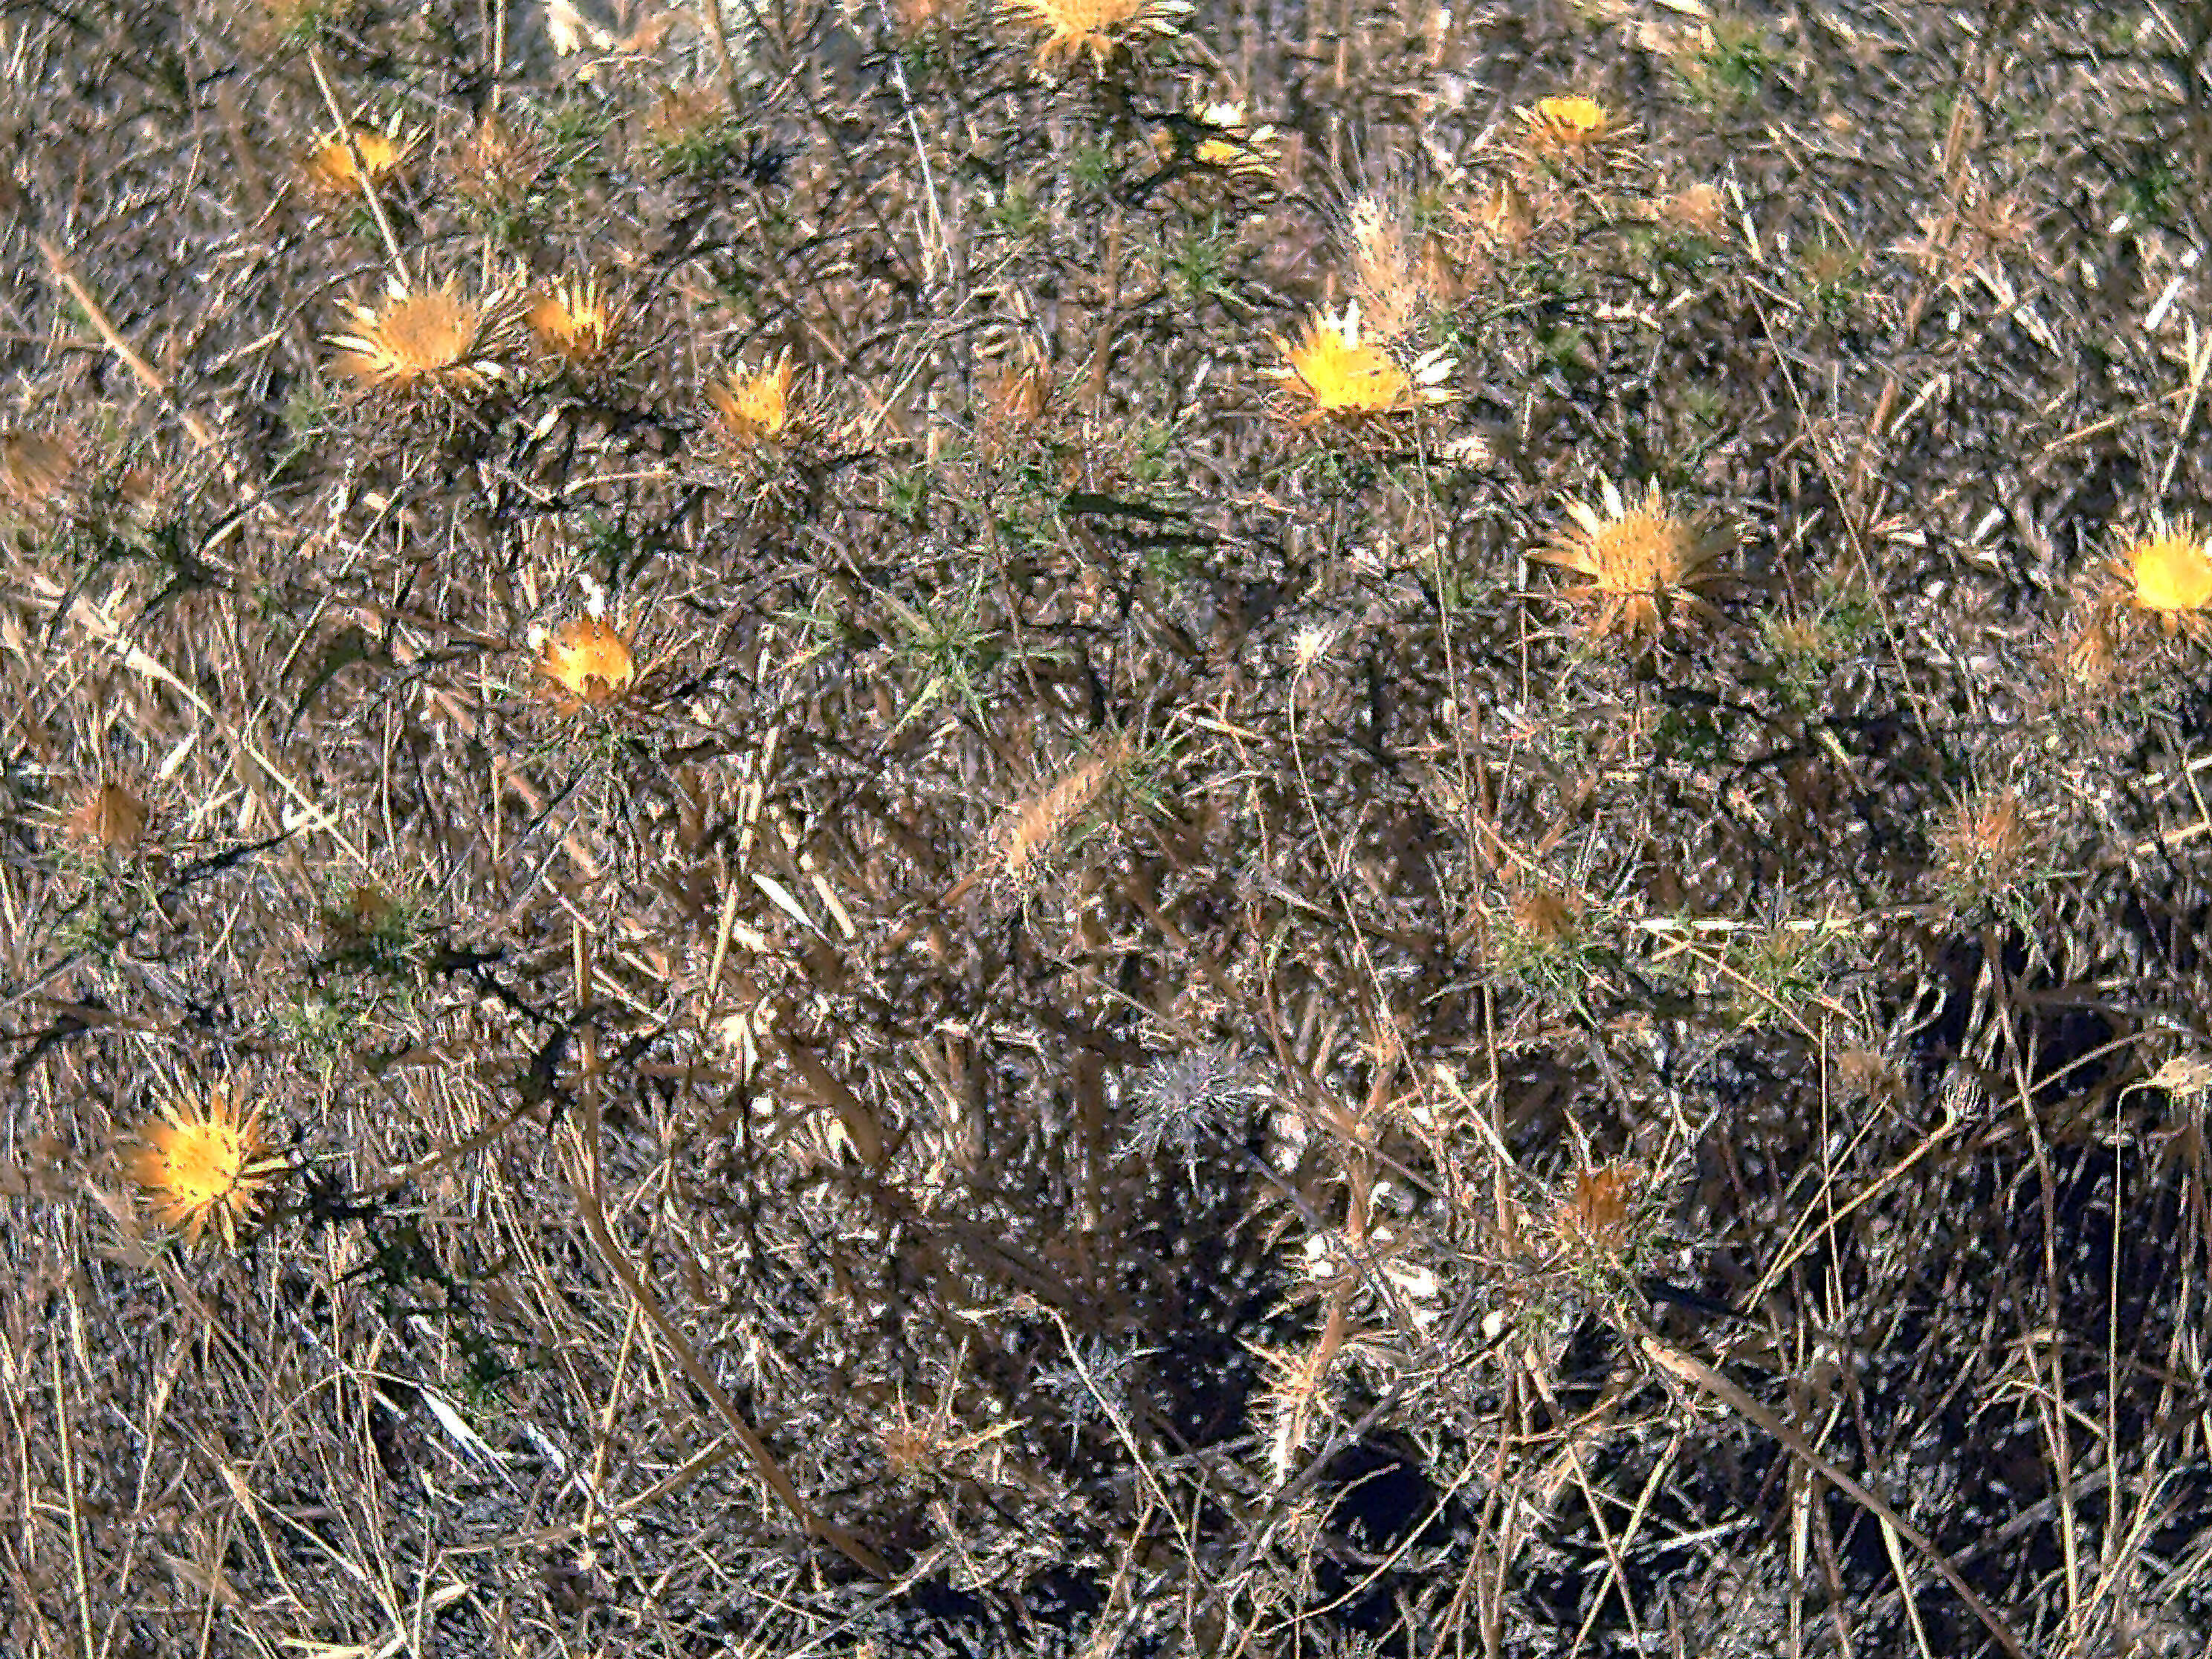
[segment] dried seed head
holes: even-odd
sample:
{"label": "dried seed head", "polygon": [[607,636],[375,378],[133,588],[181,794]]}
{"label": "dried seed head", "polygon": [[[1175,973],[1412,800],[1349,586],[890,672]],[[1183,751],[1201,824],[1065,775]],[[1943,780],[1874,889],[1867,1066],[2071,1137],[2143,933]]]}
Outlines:
{"label": "dried seed head", "polygon": [[89,789],[64,820],[64,833],[78,842],[111,851],[126,853],[135,848],[143,837],[149,817],[147,805],[125,786],[109,781]]}
{"label": "dried seed head", "polygon": [[19,429],[0,430],[0,504],[21,519],[40,520],[55,512],[77,487],[82,470],[80,448],[73,440],[59,432]]}

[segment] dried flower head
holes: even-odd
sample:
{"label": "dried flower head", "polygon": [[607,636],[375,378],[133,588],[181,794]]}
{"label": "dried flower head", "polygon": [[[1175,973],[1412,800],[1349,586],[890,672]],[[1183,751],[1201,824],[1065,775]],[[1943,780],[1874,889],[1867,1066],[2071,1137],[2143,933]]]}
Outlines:
{"label": "dried flower head", "polygon": [[1685,519],[1668,514],[1657,484],[1649,484],[1640,502],[1630,507],[1611,481],[1602,487],[1603,513],[1582,501],[1565,503],[1572,525],[1529,556],[1576,572],[1589,580],[1567,591],[1567,598],[1593,607],[1587,628],[1593,635],[1620,630],[1632,637],[1657,637],[1680,609],[1712,615],[1712,608],[1698,590],[1717,579],[1712,563],[1735,544],[1733,535],[1700,515]]}
{"label": "dried flower head", "polygon": [[310,186],[320,195],[339,199],[358,194],[362,179],[380,189],[397,180],[412,159],[421,135],[403,131],[395,124],[388,131],[356,126],[349,134],[333,133],[319,139],[301,162],[302,174]]}
{"label": "dried flower head", "polygon": [[2022,874],[2035,845],[2035,823],[2015,792],[2008,789],[1991,794],[1969,795],[1956,803],[1936,837],[1942,882],[1948,890],[1977,898],[2012,887]]}
{"label": "dried flower head", "polygon": [[212,1218],[227,1244],[235,1249],[239,1224],[251,1220],[261,1194],[282,1165],[258,1109],[240,1109],[227,1093],[211,1091],[201,1096],[180,1096],[161,1106],[160,1115],[145,1122],[127,1159],[128,1173],[146,1195],[159,1224],[182,1227],[187,1244],[197,1245]]}
{"label": "dried flower head", "polygon": [[524,319],[540,353],[573,367],[582,368],[603,363],[613,351],[628,317],[623,303],[610,297],[602,283],[592,278],[560,278],[532,295]]}
{"label": "dried flower head", "polygon": [[1268,1091],[1241,1059],[1225,1048],[1210,1046],[1153,1058],[1133,1082],[1127,1093],[1133,1120],[1121,1149],[1150,1159],[1168,1152],[1194,1170],[1200,1149],[1210,1144],[1232,1144],[1243,1135],[1248,1116],[1268,1100]]}
{"label": "dried flower head", "polygon": [[1419,228],[1409,198],[1395,190],[1373,189],[1355,195],[1346,208],[1343,234],[1351,264],[1351,287],[1357,300],[1365,334],[1373,341],[1390,343],[1411,333],[1425,312],[1447,301],[1456,281],[1437,239]]}
{"label": "dried flower head", "polygon": [[80,451],[73,440],[58,432],[15,429],[0,431],[0,505],[18,516],[36,519],[53,511],[76,485],[80,471]]}
{"label": "dried flower head", "polygon": [[1042,355],[1033,343],[1027,343],[1016,357],[986,370],[979,377],[978,390],[981,393],[978,425],[978,437],[986,456],[1001,454],[1015,438],[1035,428],[1042,420],[1050,399],[1051,382]]}
{"label": "dried flower head", "polygon": [[110,851],[127,853],[137,847],[143,836],[149,816],[146,803],[122,784],[109,782],[90,787],[62,822],[63,832],[79,844]]}
{"label": "dried flower head", "polygon": [[340,349],[331,367],[365,391],[398,395],[435,395],[461,399],[481,394],[505,376],[501,357],[510,347],[514,306],[502,289],[474,297],[463,295],[455,281],[410,290],[395,283],[381,305],[347,304],[352,331],[328,337],[328,343]]}
{"label": "dried flower head", "polygon": [[1577,1171],[1571,1189],[1559,1199],[1553,1213],[1553,1225],[1562,1243],[1577,1258],[1617,1261],[1626,1253],[1636,1233],[1637,1212],[1646,1182],[1646,1172],[1635,1164],[1617,1162]]}
{"label": "dried flower head", "polygon": [[789,410],[789,394],[796,373],[787,348],[756,372],[741,362],[730,374],[708,384],[705,393],[717,412],[714,425],[726,443],[741,448],[777,439],[784,431]]}
{"label": "dried flower head", "polygon": [[619,698],[633,684],[636,671],[629,637],[603,616],[590,613],[568,620],[556,631],[533,638],[539,652],[538,668],[556,702],[572,714],[585,706],[603,706]]}
{"label": "dried flower head", "polygon": [[1547,97],[1520,111],[1524,146],[1532,155],[1569,163],[1590,164],[1602,159],[1607,151],[1629,139],[1633,129],[1616,118],[1597,101],[1584,95],[1571,94]]}
{"label": "dried flower head", "polygon": [[546,144],[534,134],[517,127],[487,112],[469,139],[456,149],[450,161],[455,186],[464,198],[486,207],[519,202],[547,167],[550,158]]}
{"label": "dried flower head", "polygon": [[2194,523],[2187,518],[2172,520],[2154,514],[2148,531],[2130,538],[2106,568],[2108,597],[2116,610],[2135,621],[2152,624],[2168,636],[2185,633],[2198,641],[2212,636],[2212,545]]}
{"label": "dried flower head", "polygon": [[1322,309],[1309,319],[1304,335],[1295,345],[1277,336],[1273,343],[1287,359],[1285,367],[1268,371],[1294,398],[1303,399],[1296,417],[1306,423],[1328,419],[1352,420],[1406,412],[1425,404],[1446,401],[1450,395],[1445,383],[1456,365],[1439,351],[1425,352],[1407,367],[1385,348],[1362,339],[1358,307],[1354,301],[1337,318]]}
{"label": "dried flower head", "polygon": [[1115,52],[1139,37],[1173,34],[1194,9],[1190,0],[1009,0],[1014,15],[1049,32],[1036,51],[1039,67],[1050,68],[1054,59],[1086,52],[1100,71]]}

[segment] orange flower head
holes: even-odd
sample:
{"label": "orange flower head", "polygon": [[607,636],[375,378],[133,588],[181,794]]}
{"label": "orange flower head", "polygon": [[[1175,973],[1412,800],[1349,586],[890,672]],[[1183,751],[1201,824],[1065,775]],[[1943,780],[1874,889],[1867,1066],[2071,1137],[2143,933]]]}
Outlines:
{"label": "orange flower head", "polygon": [[[410,162],[418,140],[416,135],[358,127],[352,130],[350,146],[344,134],[331,134],[318,141],[301,165],[308,184],[319,193],[337,198],[358,193],[362,178],[379,189],[396,179]],[[354,149],[359,150],[359,163],[355,159]]]}
{"label": "orange flower head", "polygon": [[757,371],[750,371],[741,362],[732,373],[707,386],[706,395],[718,413],[715,426],[725,441],[736,447],[771,441],[781,436],[787,420],[790,391],[796,372],[787,349]]}
{"label": "orange flower head", "polygon": [[1137,36],[1173,34],[1194,8],[1188,0],[1010,0],[1011,10],[1028,21],[1049,32],[1036,51],[1039,67],[1049,68],[1054,58],[1088,53],[1095,70],[1101,70],[1117,50]]}
{"label": "orange flower head", "polygon": [[572,618],[540,641],[538,668],[556,699],[572,712],[585,706],[604,706],[619,698],[632,684],[636,671],[629,638],[601,615],[589,614]]}
{"label": "orange flower head", "polygon": [[1610,481],[1603,484],[1603,513],[1578,500],[1566,503],[1572,525],[1529,556],[1589,578],[1583,585],[1568,590],[1568,598],[1592,606],[1588,630],[1594,635],[1620,630],[1632,638],[1659,635],[1679,608],[1710,614],[1713,607],[1696,591],[1717,579],[1711,566],[1735,543],[1733,536],[1701,517],[1684,519],[1668,513],[1657,485],[1648,485],[1641,501],[1631,507]]}
{"label": "orange flower head", "polygon": [[602,285],[592,279],[558,279],[537,293],[531,301],[524,319],[541,354],[580,368],[599,362],[610,354],[627,319],[623,305],[610,299]]}
{"label": "orange flower head", "polygon": [[201,1097],[182,1096],[161,1107],[160,1115],[142,1125],[137,1144],[127,1156],[127,1171],[144,1194],[159,1224],[182,1229],[188,1245],[197,1245],[211,1218],[228,1246],[235,1249],[239,1224],[251,1221],[264,1191],[282,1165],[258,1109],[240,1111],[227,1093],[210,1091]]}
{"label": "orange flower head", "polygon": [[1424,354],[1408,368],[1380,345],[1362,339],[1358,307],[1353,302],[1337,318],[1321,309],[1309,319],[1304,333],[1295,344],[1277,337],[1273,343],[1287,359],[1284,367],[1269,371],[1293,398],[1304,400],[1297,418],[1307,423],[1327,419],[1352,420],[1407,412],[1425,404],[1445,401],[1450,395],[1445,384],[1456,364],[1438,351]]}
{"label": "orange flower head", "polygon": [[506,376],[501,357],[508,347],[514,307],[501,289],[475,297],[465,295],[454,281],[410,290],[395,284],[382,305],[348,304],[352,331],[327,337],[329,343],[340,349],[331,367],[365,391],[389,394],[440,394],[458,399],[479,395]]}

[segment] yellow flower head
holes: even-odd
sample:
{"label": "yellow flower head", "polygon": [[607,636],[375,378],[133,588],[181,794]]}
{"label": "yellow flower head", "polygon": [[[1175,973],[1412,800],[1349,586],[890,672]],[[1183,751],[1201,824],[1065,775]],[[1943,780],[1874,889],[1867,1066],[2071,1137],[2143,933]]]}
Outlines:
{"label": "yellow flower head", "polygon": [[1189,0],[1008,0],[1012,11],[1029,22],[1050,31],[1036,50],[1039,66],[1048,68],[1055,58],[1072,58],[1080,52],[1089,53],[1095,69],[1101,70],[1116,50],[1136,36],[1173,34],[1194,8]]}
{"label": "yellow flower head", "polygon": [[2110,568],[2127,605],[2154,620],[2168,635],[2184,630],[2200,639],[2212,628],[2212,548],[2203,533],[2187,519],[2172,521],[2154,515],[2148,532],[2131,538]]}
{"label": "yellow flower head", "polygon": [[573,618],[539,641],[538,669],[556,702],[572,713],[585,706],[603,706],[616,700],[628,690],[636,675],[630,640],[604,616],[588,614]]}
{"label": "yellow flower head", "polygon": [[187,1244],[197,1245],[212,1217],[227,1244],[235,1249],[239,1223],[250,1221],[264,1191],[282,1165],[258,1109],[240,1110],[227,1094],[211,1091],[202,1097],[181,1096],[161,1107],[161,1115],[142,1126],[137,1144],[127,1157],[127,1171],[145,1194],[159,1224],[183,1228]]}
{"label": "yellow flower head", "polygon": [[[352,130],[350,146],[344,134],[331,134],[319,140],[302,161],[302,171],[309,185],[318,191],[333,198],[356,195],[364,173],[370,185],[380,188],[396,179],[410,161],[418,139],[417,135],[358,127]],[[356,164],[353,151],[358,148],[361,163]]]}
{"label": "yellow flower head", "polygon": [[534,295],[525,316],[528,329],[541,354],[582,368],[607,357],[628,318],[622,303],[610,299],[602,285],[592,279],[558,279]]}
{"label": "yellow flower head", "polygon": [[340,349],[331,367],[367,391],[392,393],[439,393],[458,398],[481,394],[506,373],[499,359],[506,349],[513,308],[507,295],[499,291],[470,298],[451,280],[443,285],[408,290],[395,284],[382,305],[348,304],[352,331],[330,336],[327,343]]}
{"label": "yellow flower head", "polygon": [[1297,417],[1307,422],[1328,419],[1349,420],[1406,412],[1422,404],[1446,401],[1450,394],[1445,384],[1456,364],[1440,352],[1426,352],[1407,367],[1385,349],[1361,338],[1358,305],[1351,302],[1338,318],[1322,309],[1309,319],[1304,336],[1295,345],[1277,337],[1273,342],[1287,360],[1283,367],[1269,371],[1293,398],[1305,400]]}
{"label": "yellow flower head", "polygon": [[1668,512],[1657,485],[1648,484],[1641,501],[1632,507],[1609,480],[1603,486],[1603,513],[1581,501],[1565,504],[1572,523],[1529,556],[1578,573],[1589,580],[1567,591],[1570,599],[1593,607],[1587,627],[1593,635],[1620,630],[1632,637],[1656,637],[1670,621],[1676,607],[1711,614],[1712,607],[1696,591],[1717,579],[1711,567],[1734,543],[1734,537],[1701,517],[1679,518]]}
{"label": "yellow flower head", "polygon": [[718,413],[715,425],[726,441],[738,447],[775,440],[782,433],[787,419],[789,392],[796,373],[787,349],[757,371],[750,370],[741,362],[732,373],[708,385],[705,394]]}
{"label": "yellow flower head", "polygon": [[1629,137],[1632,129],[1618,120],[1595,100],[1579,94],[1549,96],[1521,111],[1524,143],[1533,155],[1568,161],[1598,160],[1607,149]]}

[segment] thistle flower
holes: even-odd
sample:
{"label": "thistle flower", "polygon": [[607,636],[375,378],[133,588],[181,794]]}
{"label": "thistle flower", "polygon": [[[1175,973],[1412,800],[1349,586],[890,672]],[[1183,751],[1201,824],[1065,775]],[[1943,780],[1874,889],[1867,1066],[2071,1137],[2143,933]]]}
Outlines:
{"label": "thistle flower", "polygon": [[1641,503],[1629,507],[1613,482],[1602,486],[1603,514],[1580,500],[1565,503],[1573,524],[1529,556],[1589,577],[1588,582],[1566,591],[1568,599],[1593,606],[1587,629],[1595,635],[1620,630],[1632,637],[1655,637],[1664,629],[1677,606],[1710,615],[1713,607],[1696,591],[1717,580],[1711,565],[1734,544],[1734,536],[1702,516],[1680,518],[1668,514],[1656,483],[1647,485]]}
{"label": "thistle flower", "polygon": [[540,353],[578,368],[599,363],[609,356],[628,319],[624,305],[610,298],[603,285],[591,278],[561,278],[538,291],[531,299],[524,319]]}
{"label": "thistle flower", "polygon": [[2182,633],[2198,641],[2212,636],[2212,545],[2193,521],[2186,518],[2172,520],[2154,514],[2148,532],[2130,538],[2106,568],[2106,586],[2112,607],[2139,622],[2153,625],[2169,636]]}
{"label": "thistle flower", "polygon": [[1571,163],[1593,164],[1632,135],[1633,128],[1616,118],[1594,99],[1577,94],[1548,96],[1520,111],[1524,146],[1532,155]]}
{"label": "thistle flower", "polygon": [[1305,423],[1332,418],[1347,420],[1406,412],[1425,404],[1446,401],[1450,394],[1445,385],[1456,363],[1439,351],[1425,352],[1408,367],[1380,346],[1361,340],[1359,309],[1354,301],[1337,318],[1321,309],[1309,319],[1304,337],[1294,345],[1276,336],[1273,343],[1287,359],[1284,367],[1268,371],[1291,395],[1307,401],[1297,417]]}
{"label": "thistle flower", "polygon": [[755,372],[741,362],[730,374],[708,385],[705,394],[718,413],[714,424],[725,441],[738,448],[777,439],[787,423],[789,393],[796,373],[787,349]]}
{"label": "thistle flower", "polygon": [[1011,10],[1018,17],[1050,32],[1036,50],[1039,67],[1049,69],[1054,58],[1072,58],[1079,52],[1089,53],[1095,70],[1102,70],[1113,53],[1133,39],[1146,35],[1162,36],[1176,33],[1194,8],[1189,0],[1009,0]]}
{"label": "thistle flower", "polygon": [[619,698],[633,684],[636,670],[629,637],[599,613],[590,612],[569,620],[550,634],[533,629],[532,642],[539,651],[538,667],[555,702],[572,714],[586,706],[601,707]]}
{"label": "thistle flower", "polygon": [[258,1108],[241,1111],[227,1094],[211,1091],[200,1097],[181,1096],[161,1106],[160,1115],[145,1122],[126,1161],[127,1172],[144,1193],[160,1224],[182,1227],[187,1244],[197,1245],[211,1218],[228,1246],[235,1249],[238,1224],[251,1219],[263,1192],[282,1165]]}
{"label": "thistle flower", "polygon": [[[351,130],[351,145],[344,133],[330,134],[318,140],[301,162],[301,171],[308,185],[317,192],[335,198],[357,194],[364,175],[371,185],[380,188],[395,180],[411,161],[420,134],[404,132],[395,124],[388,131],[358,126]],[[354,149],[359,150],[359,163],[355,159]]]}
{"label": "thistle flower", "polygon": [[441,394],[458,399],[479,395],[504,376],[506,368],[499,360],[510,346],[514,306],[503,289],[467,297],[452,280],[440,286],[409,289],[394,282],[383,305],[347,304],[352,331],[328,336],[326,343],[340,349],[331,367],[366,391],[397,394]]}

